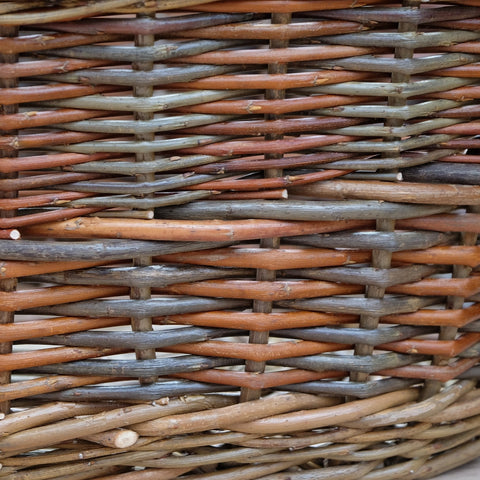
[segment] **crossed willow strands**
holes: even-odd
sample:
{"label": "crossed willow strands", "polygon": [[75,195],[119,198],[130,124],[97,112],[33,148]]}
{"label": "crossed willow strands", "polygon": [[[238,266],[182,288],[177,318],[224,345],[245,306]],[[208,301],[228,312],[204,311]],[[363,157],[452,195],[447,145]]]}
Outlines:
{"label": "crossed willow strands", "polygon": [[11,0],[0,5],[0,413],[0,480],[295,479],[426,479],[479,456],[480,408],[478,388],[480,348],[480,186],[479,147],[480,5],[478,0],[404,0],[402,6],[383,0],[289,0],[99,0]]}

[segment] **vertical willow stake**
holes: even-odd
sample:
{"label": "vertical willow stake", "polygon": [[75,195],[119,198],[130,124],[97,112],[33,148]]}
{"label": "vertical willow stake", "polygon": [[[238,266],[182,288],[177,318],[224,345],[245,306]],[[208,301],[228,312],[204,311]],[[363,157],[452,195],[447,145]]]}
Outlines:
{"label": "vertical willow stake", "polygon": [[[267,344],[269,340],[269,332],[265,331],[261,332],[251,331],[249,337],[249,343],[262,344]],[[240,401],[247,401],[259,399],[261,395],[261,390],[246,388],[242,388]],[[273,282],[277,279],[275,270],[257,269],[256,277],[258,281],[269,281]],[[256,300],[253,303],[253,311],[260,313],[272,313],[272,302]],[[266,363],[250,360],[246,362],[245,371],[249,372],[264,373]],[[288,24],[291,20],[291,13],[272,13],[272,24]],[[287,73],[288,64],[284,63],[268,64],[268,74],[283,74]],[[266,100],[277,100],[285,98],[285,90],[270,89],[265,92]],[[259,244],[263,248],[278,248],[280,245],[280,237],[262,239]],[[268,178],[281,177],[283,174],[283,170],[279,168],[271,168],[264,171],[264,176]],[[276,39],[270,41],[269,48],[284,48],[288,47],[288,39]],[[277,154],[265,152],[265,159],[273,159],[282,158],[284,154]],[[265,136],[265,140],[277,140],[284,137],[280,134],[269,134]],[[267,114],[265,119],[272,120],[281,118],[281,115]]]}
{"label": "vertical willow stake", "polygon": [[[0,280],[0,291],[9,292],[16,290],[17,280],[13,278]],[[5,37],[14,37],[18,35],[18,27],[0,26],[0,36]],[[0,311],[0,324],[14,323],[14,312]],[[17,113],[18,109],[18,105],[14,104],[10,105],[0,105],[0,115],[4,115]],[[4,79],[0,78],[0,88],[12,88],[17,86],[17,78],[10,78]],[[5,64],[17,62],[17,54],[2,54],[0,51],[0,62]],[[10,342],[2,342],[0,338],[0,355],[10,353],[12,347]],[[17,157],[17,150],[4,150],[0,149],[0,157]],[[0,385],[10,383],[10,372],[0,372]],[[17,198],[17,191],[0,192],[0,198],[9,199]],[[8,218],[16,215],[16,210],[0,210],[0,218]],[[9,409],[9,403],[0,401],[0,413],[7,413]],[[13,173],[0,174],[0,179],[16,178],[19,175],[15,172]],[[1,131],[1,122],[0,125],[0,135],[5,133]],[[14,132],[9,131],[7,134],[12,135]]]}
{"label": "vertical willow stake", "polygon": [[[372,267],[380,269],[387,269],[391,267],[392,252],[385,250],[372,250]],[[367,329],[377,329],[381,317],[369,314],[360,315],[360,327]],[[385,294],[385,288],[368,284],[366,288],[366,298],[382,299]],[[377,220],[376,227],[377,231],[391,232],[395,230],[395,220],[383,219],[385,220]],[[395,50],[395,58],[406,59],[413,58],[414,49],[406,47],[397,47]],[[410,75],[402,72],[392,72],[391,79],[391,83],[406,83],[410,82]],[[399,32],[412,32],[417,30],[417,24],[413,22],[399,22],[398,27]],[[358,343],[355,347],[355,354],[360,355],[371,355],[373,352],[373,347]],[[389,95],[388,100],[388,106],[402,107],[406,105],[406,99]],[[368,379],[368,374],[360,372],[352,372],[350,376],[352,381],[363,382]],[[385,122],[385,126],[394,127],[401,127],[404,123],[404,119],[388,118]],[[402,6],[412,8],[419,8],[420,0],[404,0]],[[400,140],[397,137],[390,136],[383,138],[386,142]],[[389,156],[400,156],[400,152]]]}
{"label": "vertical willow stake", "polygon": [[[442,383],[437,380],[426,380],[423,392],[423,398],[427,398],[439,392],[442,387]],[[451,341],[456,339],[458,331],[458,327],[448,326],[440,327],[439,341]],[[452,278],[469,278],[472,272],[472,267],[465,265],[452,265]],[[449,296],[447,300],[447,308],[452,309],[460,309],[464,308],[465,297],[461,296]],[[478,240],[478,234],[473,232],[463,232],[461,236],[463,245],[470,246],[476,245]],[[450,357],[438,356],[433,357],[433,364],[436,365],[444,366],[449,364]],[[466,210],[472,213],[480,213],[480,206],[471,206]]]}
{"label": "vertical willow stake", "polygon": [[[152,330],[152,317],[133,317],[131,321],[133,331],[148,331]],[[145,300],[151,298],[151,288],[147,286],[145,287],[132,287],[130,293],[130,298],[137,300]],[[150,46],[154,45],[155,38],[153,34],[139,34],[135,36],[135,45],[139,47]],[[134,85],[133,90],[134,97],[151,97],[153,94],[153,86]],[[155,349],[150,348],[148,349],[136,349],[136,355],[137,359],[154,359],[156,356]],[[154,66],[153,61],[141,61],[133,63],[133,69],[143,71],[151,71]],[[147,152],[145,153],[136,153],[136,162],[149,162],[155,159],[155,152]],[[133,266],[148,266],[152,264],[152,258],[148,256],[133,258]],[[154,112],[135,112],[135,119],[141,121],[147,121],[153,119]],[[136,140],[141,141],[154,141],[155,133],[140,133],[135,136]],[[154,173],[145,173],[137,176],[137,182],[147,182],[152,181],[156,178]],[[156,382],[156,376],[139,378],[142,384],[149,384]],[[139,13],[136,18],[153,18],[155,14],[149,15]],[[150,211],[150,217],[153,218],[153,211]]]}

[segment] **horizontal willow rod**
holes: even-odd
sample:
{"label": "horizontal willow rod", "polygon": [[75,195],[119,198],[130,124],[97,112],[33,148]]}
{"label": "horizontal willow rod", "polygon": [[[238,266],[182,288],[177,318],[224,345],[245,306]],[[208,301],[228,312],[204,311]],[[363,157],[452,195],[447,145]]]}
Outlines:
{"label": "horizontal willow rod", "polygon": [[150,401],[165,397],[179,397],[183,395],[196,395],[204,393],[224,392],[237,389],[233,386],[212,384],[183,380],[169,379],[164,381],[148,385],[145,385],[140,388],[136,385],[130,385],[87,387],[70,388],[65,390],[37,395],[35,398],[42,401],[66,401],[70,402],[87,401],[92,401],[97,402],[102,401]]}
{"label": "horizontal willow rod", "polygon": [[362,285],[373,285],[385,288],[394,285],[421,280],[423,278],[446,270],[437,266],[421,265],[410,265],[408,266],[394,267],[387,269],[382,269],[364,266],[326,268],[307,268],[293,269],[284,273],[286,277],[303,278],[307,278],[317,280],[324,280],[345,283],[352,283]]}
{"label": "horizontal willow rod", "polygon": [[[82,165],[70,166],[67,170],[83,172],[108,173],[115,173],[129,175],[148,173],[153,173],[194,167],[224,160],[226,160],[228,157],[201,155],[194,155],[190,156],[176,156],[161,158],[155,160],[142,162],[124,161],[107,162],[97,161],[88,162]],[[217,173],[215,171],[204,173]]]}
{"label": "horizontal willow rod", "polygon": [[[257,201],[229,202],[200,201],[189,205],[158,209],[157,214],[160,218],[205,220],[219,218],[256,218],[286,220],[319,221],[331,221],[361,219],[366,220],[383,218],[398,219],[430,215],[447,211],[451,208],[441,205],[408,205],[392,203],[385,201],[365,201],[353,200],[340,202],[324,201],[310,201],[292,200],[287,202],[283,201]],[[312,190],[337,182],[332,180],[313,186]],[[309,187],[300,187],[295,191],[309,193]]]}
{"label": "horizontal willow rod", "polygon": [[[141,134],[159,132],[169,132],[174,130],[187,128],[219,122],[223,122],[237,118],[232,115],[217,115],[195,114],[180,115],[146,121],[138,120],[108,119],[104,119],[97,121],[91,121],[85,120],[62,123],[57,122],[54,126],[69,130],[88,132],[99,132],[117,134]],[[453,120],[437,119],[432,121],[436,124],[430,128],[440,128],[460,121],[462,120]]]}
{"label": "horizontal willow rod", "polygon": [[0,240],[0,254],[2,258],[21,261],[69,261],[122,260],[143,255],[149,256],[215,248],[223,246],[225,242],[199,242],[194,244],[187,242],[160,242],[131,240],[127,243],[123,240],[112,239],[69,241],[60,242],[47,239],[43,240],[20,240],[13,242],[6,240]]}
{"label": "horizontal willow rod", "polygon": [[443,162],[445,163],[431,163],[406,169],[402,171],[403,178],[408,182],[415,182],[444,183],[457,184],[480,185],[480,164],[452,163]]}
{"label": "horizontal willow rod", "polygon": [[334,36],[326,36],[321,39],[328,44],[339,44],[360,47],[374,46],[389,47],[399,47],[416,49],[442,46],[446,44],[459,43],[478,39],[480,36],[477,32],[469,31],[454,30],[450,31],[435,31],[431,32],[427,31],[417,32],[381,32],[369,31],[367,35],[364,32],[338,35]]}
{"label": "horizontal willow rod", "polygon": [[339,370],[372,373],[379,371],[385,368],[394,368],[429,359],[428,357],[419,355],[409,355],[390,352],[390,353],[362,356],[356,355],[333,355],[327,354],[298,357],[299,358],[288,358],[277,360],[269,360],[272,365],[296,368],[301,368],[314,371],[331,370]]}
{"label": "horizontal willow rod", "polygon": [[419,231],[406,231],[386,232],[371,230],[365,230],[356,232],[338,232],[327,234],[309,235],[293,237],[287,237],[285,242],[322,248],[341,248],[376,249],[392,251],[413,250],[419,250],[435,246],[441,244],[449,244],[456,239],[456,235],[437,232]]}
{"label": "horizontal willow rod", "polygon": [[39,105],[45,106],[87,109],[96,109],[100,108],[104,110],[123,111],[154,112],[193,105],[202,104],[206,102],[215,102],[219,100],[246,94],[246,90],[231,90],[227,91],[219,90],[202,90],[200,91],[187,91],[179,93],[157,93],[149,97],[135,97],[127,95],[121,96],[107,96],[91,94],[87,92],[82,96],[76,96],[72,98],[63,98],[52,100],[40,101]]}
{"label": "horizontal willow rod", "polygon": [[189,186],[210,182],[227,177],[228,178],[226,174],[212,175],[199,174],[187,175],[180,174],[176,175],[167,175],[159,177],[152,181],[137,182],[126,179],[126,181],[118,181],[100,180],[93,182],[83,181],[73,182],[68,185],[68,191],[85,192],[90,192],[110,194],[123,194],[142,195],[176,189]]}
{"label": "horizontal willow rod", "polygon": [[134,0],[103,0],[93,4],[83,5],[71,8],[54,9],[47,12],[43,11],[39,12],[21,13],[7,14],[2,16],[2,24],[7,25],[26,25],[46,21],[55,21],[76,20],[80,18],[108,12],[114,9],[130,6],[136,3]]}
{"label": "horizontal willow rod", "polygon": [[[225,220],[206,221],[198,220],[162,220],[156,219],[150,220],[122,219],[87,217],[78,217],[74,220],[63,222],[54,222],[23,228],[22,233],[28,235],[64,238],[96,238],[100,237],[151,240],[159,240],[197,242],[223,241],[231,243],[241,240],[320,233],[344,230],[373,225],[363,220],[348,220],[304,222],[295,222],[284,220],[264,220],[254,219],[225,221]],[[195,243],[190,243],[194,249]]]}
{"label": "horizontal willow rod", "polygon": [[[216,136],[207,136],[201,135],[197,136],[178,138],[169,138],[161,140],[143,141],[138,141],[118,139],[113,139],[109,142],[95,141],[87,141],[80,143],[65,145],[60,146],[62,147],[53,146],[52,149],[76,153],[84,153],[88,154],[101,152],[104,153],[137,153],[160,152],[174,150],[179,148],[183,149],[196,147],[222,141],[228,139],[228,137]],[[75,135],[95,135],[93,134],[77,134],[75,131]]]}
{"label": "horizontal willow rod", "polygon": [[225,65],[221,66],[198,65],[190,66],[163,68],[159,66],[150,72],[125,69],[93,70],[82,70],[61,74],[46,75],[42,78],[56,82],[75,83],[81,84],[87,82],[94,85],[105,84],[120,86],[134,86],[138,85],[159,86],[179,82],[188,82],[197,79],[236,72],[243,69],[238,66]]}
{"label": "horizontal willow rod", "polygon": [[[164,207],[174,205],[179,205],[202,199],[209,198],[213,193],[209,190],[199,190],[195,191],[179,192],[151,198],[140,197],[140,198],[130,195],[104,196],[93,198],[86,198],[81,200],[69,202],[68,206],[72,206],[78,208],[89,206],[101,208],[114,208],[137,209],[147,210],[155,208]],[[128,217],[126,214],[123,218]],[[132,215],[133,219],[136,216]]]}
{"label": "horizontal willow rod", "polygon": [[[266,3],[259,2],[255,0],[230,0],[221,2],[221,4],[216,3],[199,6],[194,10],[209,12],[227,11],[232,12],[250,12],[255,11],[263,13],[284,13],[305,12],[329,10],[351,7],[350,0],[336,0],[335,3],[327,4],[322,0],[297,0],[293,3],[282,0],[270,0]],[[378,0],[362,0],[362,5],[369,5],[378,3]],[[212,3],[210,2],[201,2],[204,3]]]}
{"label": "horizontal willow rod", "polygon": [[[198,327],[181,327],[174,329],[170,329],[162,331],[134,332],[103,332],[99,331],[74,333],[66,335],[55,335],[47,337],[40,337],[34,340],[40,344],[62,345],[75,346],[92,347],[141,348],[159,348],[186,343],[204,341],[210,339],[221,337],[239,335],[238,331],[227,329],[206,328]],[[391,338],[386,341],[393,341],[397,339]]]}
{"label": "horizontal willow rod", "polygon": [[[182,57],[201,54],[215,50],[227,49],[239,45],[243,45],[243,42],[235,41],[195,40],[194,41],[174,42],[170,40],[170,44],[163,40],[151,46],[147,46],[105,45],[101,46],[95,45],[90,45],[66,48],[51,50],[47,50],[45,53],[52,55],[77,59],[95,59],[127,62],[157,62]],[[476,37],[470,36],[471,40]]]}
{"label": "horizontal willow rod", "polygon": [[478,55],[459,54],[453,53],[451,54],[435,55],[419,58],[405,58],[401,59],[367,55],[345,59],[336,59],[335,64],[331,61],[311,62],[311,67],[324,68],[331,68],[335,66],[350,70],[383,73],[394,72],[408,74],[412,75],[429,72],[436,69],[442,69],[478,62]]}
{"label": "horizontal willow rod", "polygon": [[[252,275],[253,269],[229,268],[212,268],[200,266],[176,265],[163,264],[141,267],[126,267],[96,268],[68,272],[64,271],[32,277],[31,280],[72,285],[120,285],[134,287],[163,287],[171,284],[221,278],[228,278]],[[414,281],[412,277],[407,281]]]}
{"label": "horizontal willow rod", "polygon": [[389,8],[373,6],[366,11],[363,9],[342,9],[331,11],[314,12],[311,14],[315,17],[319,16],[333,19],[340,18],[347,20],[362,22],[366,21],[389,22],[399,22],[403,21],[412,23],[418,25],[426,23],[443,21],[448,20],[460,20],[480,15],[480,10],[475,7],[467,7],[461,9],[455,6],[435,9],[431,9],[393,8]]}
{"label": "horizontal willow rod", "polygon": [[177,254],[156,256],[157,261],[185,264],[207,265],[219,267],[256,268],[271,270],[280,270],[298,268],[322,267],[366,262],[370,261],[370,252],[355,250],[342,251],[330,249],[297,248],[289,246],[283,246],[279,248],[262,248],[251,245],[249,246],[236,246],[232,248],[221,248],[198,252],[188,252]]}
{"label": "horizontal willow rod", "polygon": [[65,317],[64,317],[54,317],[45,319],[33,320],[3,324],[0,327],[2,341],[9,342],[32,339],[38,337],[62,334],[65,334],[93,329],[98,329],[110,327],[116,327],[124,325],[129,325],[129,321],[128,317],[108,318]]}
{"label": "horizontal willow rod", "polygon": [[[228,24],[232,22],[240,22],[252,20],[255,15],[250,13],[242,14],[235,14],[220,13],[216,14],[200,14],[192,15],[190,14],[168,17],[157,18],[107,18],[97,17],[87,18],[80,22],[57,22],[53,23],[43,22],[37,26],[38,28],[51,29],[58,31],[73,33],[81,33],[90,35],[95,34],[99,31],[112,34],[126,34],[130,35],[137,34],[164,34],[177,33],[187,29],[198,28]],[[161,6],[157,6],[157,11],[170,3],[164,1]]]}
{"label": "horizontal willow rod", "polygon": [[406,152],[398,156],[371,158],[333,161],[322,165],[323,168],[345,169],[352,170],[369,170],[406,168],[429,163],[457,153],[455,150],[441,150],[434,150],[429,152],[421,151]]}
{"label": "horizontal willow rod", "polygon": [[130,300],[126,299],[106,300],[82,301],[74,303],[34,308],[35,313],[74,316],[117,317],[119,316],[140,317],[158,316],[226,309],[249,306],[249,302],[244,300],[220,299],[182,296],[180,297],[167,297],[155,298],[144,300]]}
{"label": "horizontal willow rod", "polygon": [[444,92],[449,90],[471,84],[473,80],[450,77],[452,78],[445,78],[419,79],[414,82],[386,82],[382,81],[372,82],[352,82],[335,84],[302,89],[297,90],[298,93],[310,95],[326,94],[349,95],[385,96],[392,96],[400,98],[407,98],[424,95],[430,93],[434,94],[440,91]]}
{"label": "horizontal willow rod", "polygon": [[394,392],[413,385],[418,382],[415,380],[395,378],[388,378],[386,379],[377,380],[366,382],[336,381],[335,380],[306,382],[299,384],[286,385],[279,387],[279,390],[284,390],[294,392],[300,392],[318,395],[330,395],[349,396],[357,398],[367,398],[390,392]]}
{"label": "horizontal willow rod", "polygon": [[192,355],[181,355],[183,356],[168,358],[168,357],[151,360],[142,360],[141,362],[134,360],[112,360],[102,359],[97,361],[81,360],[74,362],[28,368],[28,372],[47,373],[85,375],[108,375],[128,377],[134,377],[161,376],[186,372],[192,372],[225,366],[242,365],[245,361],[234,359],[196,356]]}
{"label": "horizontal willow rod", "polygon": [[321,198],[350,199],[384,200],[388,202],[397,202],[431,204],[436,205],[480,205],[480,186],[447,184],[435,185],[437,184],[406,182],[397,183],[376,181],[332,180],[331,181],[295,187],[291,188],[293,193]]}
{"label": "horizontal willow rod", "polygon": [[274,330],[271,335],[289,338],[294,338],[318,342],[330,342],[351,344],[360,343],[373,346],[380,345],[383,343],[394,342],[429,333],[434,333],[434,327],[417,327],[406,325],[400,325],[398,326],[381,328],[374,330],[367,330],[362,328],[344,327],[327,327],[305,328],[295,328],[283,330]]}
{"label": "horizontal willow rod", "polygon": [[368,298],[359,298],[337,297],[294,300],[281,301],[277,303],[283,307],[292,308],[300,310],[307,310],[331,312],[336,313],[365,314],[380,316],[395,314],[415,312],[419,309],[432,305],[438,302],[441,298],[431,297],[409,297],[405,296],[399,297],[389,296],[382,299]]}

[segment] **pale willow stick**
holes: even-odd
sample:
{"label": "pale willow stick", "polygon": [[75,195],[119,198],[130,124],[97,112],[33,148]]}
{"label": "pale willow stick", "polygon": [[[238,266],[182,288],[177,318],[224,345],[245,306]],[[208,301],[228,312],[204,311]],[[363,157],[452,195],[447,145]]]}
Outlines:
{"label": "pale willow stick", "polygon": [[138,433],[132,430],[126,429],[115,429],[113,430],[109,430],[107,431],[81,437],[82,439],[105,446],[113,448],[121,449],[130,447],[134,445],[137,441],[139,437]]}
{"label": "pale willow stick", "polygon": [[3,15],[1,21],[5,25],[26,25],[38,23],[73,20],[84,17],[111,11],[111,10],[128,6],[137,3],[135,0],[106,0],[68,9],[58,9],[51,11],[32,12],[28,13],[9,14]]}
{"label": "pale willow stick", "polygon": [[55,444],[82,436],[95,434],[116,428],[174,414],[206,409],[215,409],[234,403],[236,398],[231,397],[213,396],[196,396],[185,399],[172,401],[165,404],[154,403],[121,408],[84,417],[65,420],[60,422],[18,432],[0,440],[0,449],[4,455],[11,455]]}

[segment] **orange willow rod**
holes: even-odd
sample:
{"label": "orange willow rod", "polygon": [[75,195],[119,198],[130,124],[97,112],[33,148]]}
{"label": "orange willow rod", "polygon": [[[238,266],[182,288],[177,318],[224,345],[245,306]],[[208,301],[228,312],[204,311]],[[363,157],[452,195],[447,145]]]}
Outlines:
{"label": "orange willow rod", "polygon": [[71,132],[49,132],[47,133],[42,133],[13,136],[14,135],[0,137],[0,148],[3,148],[7,150],[13,150],[35,148],[56,145],[63,145],[73,143],[77,143],[100,139],[108,138],[108,135],[95,133]]}
{"label": "orange willow rod", "polygon": [[51,193],[26,196],[19,198],[4,200],[0,199],[0,209],[5,210],[15,210],[21,208],[54,205],[60,205],[65,202],[72,200],[94,196],[95,194],[72,192],[65,192],[59,191],[55,193]]}
{"label": "orange willow rod", "polygon": [[478,343],[480,340],[480,333],[468,333],[455,340],[448,341],[436,340],[411,339],[379,345],[378,348],[404,353],[415,353],[431,355],[443,355],[451,357],[457,356],[464,351]]}
{"label": "orange willow rod", "polygon": [[220,357],[231,358],[236,358],[261,362],[270,360],[312,355],[335,351],[344,350],[352,346],[344,344],[328,343],[305,341],[298,342],[294,341],[279,342],[272,344],[253,344],[218,341],[207,341],[162,348],[163,351]]}
{"label": "orange willow rod", "polygon": [[263,301],[273,301],[303,298],[309,298],[336,295],[344,295],[364,292],[364,287],[360,285],[354,285],[338,284],[330,282],[308,280],[267,282],[248,280],[212,280],[208,281],[172,285],[165,288],[153,288],[152,291],[156,293],[180,294],[185,295],[262,300]]}
{"label": "orange willow rod", "polygon": [[354,119],[338,117],[293,117],[277,120],[258,120],[221,122],[214,124],[206,125],[178,130],[178,132],[185,133],[222,135],[251,135],[280,134],[307,132],[316,132],[322,130],[327,130],[355,125],[362,123],[362,119]]}
{"label": "orange willow rod", "polygon": [[18,78],[26,76],[43,75],[68,72],[80,69],[97,67],[109,65],[112,63],[104,60],[79,60],[81,59],[56,60],[46,59],[47,60],[24,61],[26,62],[7,64],[9,63],[2,64],[2,78]]}
{"label": "orange willow rod", "polygon": [[114,155],[104,153],[87,155],[89,154],[65,153],[59,153],[16,158],[4,157],[0,159],[0,173],[7,173],[48,168],[61,167],[100,160],[114,157]]}
{"label": "orange willow rod", "polygon": [[480,246],[446,246],[434,247],[422,250],[406,251],[393,252],[392,261],[398,261],[412,263],[428,264],[461,265],[467,265],[474,268],[480,265]]}
{"label": "orange willow rod", "polygon": [[[441,98],[459,101],[467,101],[475,99],[480,98],[480,86],[467,86],[465,87],[461,87],[450,90],[439,92],[431,93],[425,96],[432,98]],[[447,112],[454,109],[448,109]]]}
{"label": "orange willow rod", "polygon": [[271,40],[304,39],[310,37],[315,37],[325,35],[335,35],[345,33],[352,33],[364,30],[364,26],[356,22],[337,20],[320,20],[318,21],[299,22],[284,24],[259,23],[249,22],[221,25],[183,30],[174,33],[174,36],[188,38],[207,39],[216,38],[217,40],[222,39],[263,40]]}
{"label": "orange willow rod", "polygon": [[[27,35],[19,37],[2,37],[0,41],[0,47],[4,54],[12,54],[27,53],[55,48],[63,48],[94,43],[96,38],[100,41],[106,41],[118,38],[118,36],[108,35],[97,35],[95,36],[79,34],[73,34],[51,33],[43,35],[41,34],[31,35]],[[8,15],[2,15],[2,23],[7,20]]]}
{"label": "orange willow rod", "polygon": [[273,178],[251,179],[223,180],[214,180],[197,185],[193,185],[182,188],[185,190],[252,190],[256,191],[262,189],[274,188],[307,184],[309,183],[331,179],[348,174],[351,171],[345,170],[330,170],[316,172],[303,175],[289,176]]}
{"label": "orange willow rod", "polygon": [[443,382],[449,381],[459,377],[460,375],[476,365],[480,357],[474,357],[476,358],[458,360],[453,364],[447,366],[425,365],[413,365],[382,370],[376,373],[383,375],[406,378],[414,378],[436,380]]}
{"label": "orange willow rod", "polygon": [[445,232],[453,231],[454,232],[461,232],[480,233],[480,214],[468,213],[463,214],[437,214],[425,217],[398,220],[396,224],[399,228],[421,229]]}
{"label": "orange willow rod", "polygon": [[88,217],[79,217],[63,222],[55,222],[23,228],[22,233],[29,235],[66,238],[124,238],[150,240],[190,241],[232,241],[265,238],[279,236],[292,236],[317,233],[324,233],[371,226],[373,222],[360,220],[349,220],[332,222],[326,221],[304,221],[250,220],[234,220],[230,221],[214,220],[205,221],[121,219]]}
{"label": "orange willow rod", "polygon": [[26,352],[21,352],[6,354],[2,354],[2,361],[0,364],[0,371],[11,371],[19,369],[48,365],[56,363],[63,363],[91,358],[95,358],[123,353],[125,353],[129,350],[110,348],[70,347],[56,347]]}
{"label": "orange willow rod", "polygon": [[18,178],[4,179],[0,181],[0,191],[13,191],[27,189],[32,189],[59,184],[63,184],[86,180],[90,180],[98,178],[102,178],[102,175],[96,174],[88,174],[67,172],[55,173],[45,173],[41,172],[38,174],[28,175]]}
{"label": "orange willow rod", "polygon": [[480,156],[478,155],[450,155],[448,156],[447,156],[437,160],[438,161],[446,162],[459,163],[473,163],[475,164],[480,163]]}
{"label": "orange willow rod", "polygon": [[100,261],[69,261],[47,262],[37,262],[0,260],[0,279],[9,278],[16,278],[26,276],[35,275],[81,269],[110,264],[112,262]]}
{"label": "orange willow rod", "polygon": [[334,84],[351,81],[358,81],[373,77],[371,73],[356,72],[348,71],[338,71],[320,70],[322,71],[293,73],[287,74],[246,74],[218,75],[188,82],[170,84],[170,88],[220,89],[282,89],[312,87],[330,84]]}
{"label": "orange willow rod", "polygon": [[480,71],[480,64],[469,64],[466,65],[441,69],[429,72],[431,75],[446,76],[450,77],[467,78],[478,78]]}
{"label": "orange willow rod", "polygon": [[129,319],[124,317],[100,318],[68,317],[60,317],[54,318],[28,321],[17,323],[13,323],[0,325],[0,334],[2,341],[11,342],[21,340],[27,340],[32,338],[77,332],[93,329],[102,328],[125,325],[129,325]]}
{"label": "orange willow rod", "polygon": [[328,182],[321,182],[310,185],[295,188],[291,192],[320,198],[339,199],[359,199],[380,200],[396,202],[431,204],[454,205],[473,205],[480,204],[480,187],[468,185],[428,184],[424,183],[404,182],[396,183],[392,182],[349,180],[337,180]]}
{"label": "orange willow rod", "polygon": [[260,154],[264,152],[282,154],[287,153],[345,142],[358,140],[359,137],[340,135],[311,135],[313,136],[295,137],[289,137],[277,140],[248,139],[227,141],[196,147],[180,149],[178,152],[184,154],[198,154],[218,156]]}
{"label": "orange willow rod", "polygon": [[175,111],[186,113],[227,114],[281,114],[292,113],[300,111],[339,106],[364,102],[370,100],[372,97],[360,96],[354,96],[350,97],[341,95],[320,95],[313,96],[275,100],[262,100],[258,99],[238,100],[224,100],[177,108]]}
{"label": "orange willow rod", "polygon": [[480,121],[473,121],[454,125],[433,130],[431,130],[431,133],[441,134],[460,135],[478,135],[480,132]]}
{"label": "orange willow rod", "polygon": [[58,83],[49,85],[37,85],[25,87],[11,88],[0,89],[0,103],[6,105],[19,104],[31,102],[80,97],[100,93],[119,91],[119,86],[93,86],[65,84]]}
{"label": "orange willow rod", "polygon": [[[0,228],[15,228],[24,227],[30,225],[36,225],[49,222],[63,220],[76,217],[79,215],[86,215],[103,210],[100,208],[72,208],[70,209],[60,209],[52,211],[48,211],[36,214],[22,215],[22,216],[7,218],[0,218]],[[45,236],[49,237],[51,235],[46,231]]]}
{"label": "orange willow rod", "polygon": [[49,111],[42,111],[38,112],[33,110],[32,111],[19,114],[6,115],[2,116],[2,130],[13,130],[25,128],[30,128],[50,125],[60,123],[83,120],[93,118],[99,117],[112,114],[111,112],[98,110],[61,109],[57,110]]}
{"label": "orange willow rod", "polygon": [[50,287],[44,288],[23,290],[11,292],[0,292],[0,311],[14,311],[37,307],[67,303],[114,295],[120,295],[127,294],[129,289],[125,287],[114,287],[96,286],[92,287],[86,286],[60,286],[58,287]]}
{"label": "orange willow rod", "polygon": [[216,311],[173,315],[166,317],[154,317],[154,323],[159,324],[163,324],[172,322],[178,324],[196,325],[200,326],[251,330],[256,331],[265,331],[288,328],[294,328],[311,327],[325,325],[334,325],[348,323],[352,323],[358,321],[358,316],[349,314],[331,314],[318,312],[308,311],[274,312],[268,314],[255,312]]}
{"label": "orange willow rod", "polygon": [[[0,229],[0,239],[6,239],[17,240],[21,238],[21,235],[19,231],[15,229]],[[0,279],[2,276],[0,272],[0,274]],[[0,269],[1,271],[1,266]]]}
{"label": "orange willow rod", "polygon": [[314,47],[279,48],[273,49],[253,49],[235,50],[235,54],[227,50],[222,50],[210,52],[184,57],[180,59],[172,59],[172,63],[199,63],[220,65],[231,64],[255,64],[282,63],[310,61],[336,58],[340,58],[377,53],[381,50],[377,48],[356,47],[339,45],[330,45],[326,46],[318,45]]}
{"label": "orange willow rod", "polygon": [[434,310],[425,309],[419,310],[414,313],[389,315],[382,318],[382,322],[412,325],[435,326],[451,326],[460,328],[480,318],[480,304],[474,304],[474,305],[460,309]]}
{"label": "orange willow rod", "polygon": [[201,265],[228,267],[259,268],[273,270],[278,270],[296,268],[309,268],[341,265],[366,262],[370,261],[372,254],[368,251],[339,251],[331,249],[311,248],[300,248],[283,246],[277,249],[263,249],[252,246],[235,246],[231,248],[214,249],[197,252],[186,252],[159,256],[155,256],[155,260],[177,263],[185,263]]}
{"label": "orange willow rod", "polygon": [[394,293],[400,293],[409,295],[430,296],[440,295],[445,296],[460,296],[469,297],[480,292],[480,276],[472,276],[468,278],[432,279],[426,279],[413,283],[403,284],[390,287],[387,288],[387,292]]}
{"label": "orange willow rod", "polygon": [[56,376],[42,377],[31,380],[20,381],[13,383],[0,385],[0,398],[5,401],[29,397],[31,396],[60,391],[72,388],[109,382],[113,382],[119,380],[125,380],[125,378],[119,378],[95,376],[73,376],[60,375]]}

